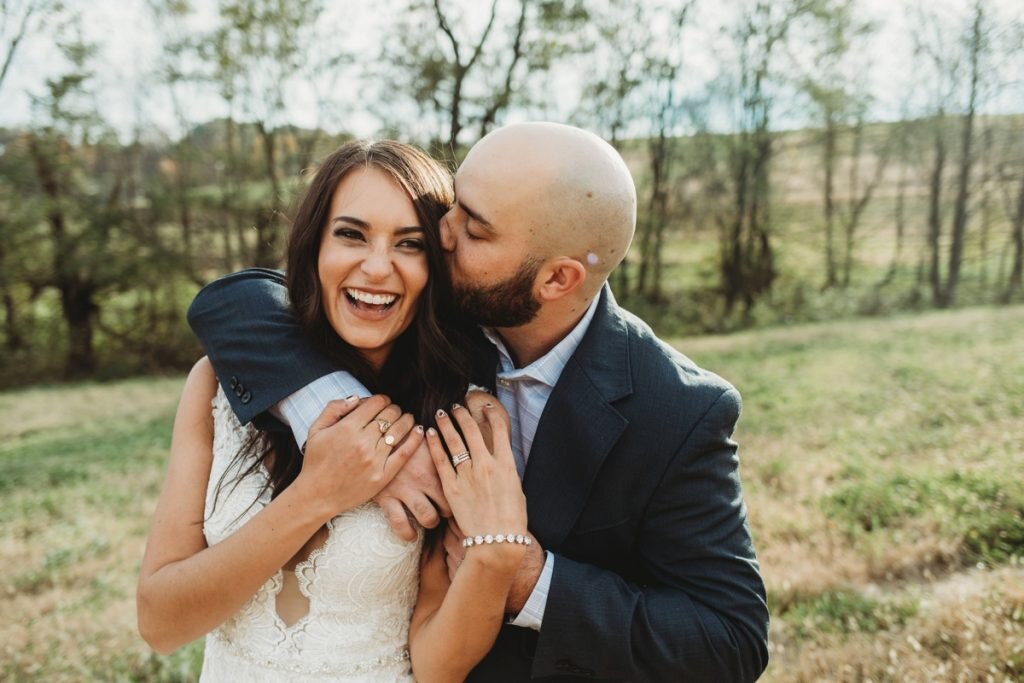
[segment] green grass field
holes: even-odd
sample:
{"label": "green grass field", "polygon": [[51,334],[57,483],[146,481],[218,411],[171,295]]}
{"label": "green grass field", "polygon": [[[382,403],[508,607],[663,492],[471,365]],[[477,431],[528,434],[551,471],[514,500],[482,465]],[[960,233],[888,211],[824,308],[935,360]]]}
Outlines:
{"label": "green grass field", "polygon": [[[765,681],[1024,681],[1024,373],[1024,307],[1015,306],[783,328],[719,337],[674,339],[681,351],[731,380],[744,394],[745,408],[738,431],[747,504],[772,606],[772,661]],[[183,380],[160,378],[23,390],[0,394],[0,679],[14,681],[183,681],[196,679],[202,654],[198,642],[167,659],[151,654],[135,632],[134,585],[149,519],[163,474],[174,408]]]}

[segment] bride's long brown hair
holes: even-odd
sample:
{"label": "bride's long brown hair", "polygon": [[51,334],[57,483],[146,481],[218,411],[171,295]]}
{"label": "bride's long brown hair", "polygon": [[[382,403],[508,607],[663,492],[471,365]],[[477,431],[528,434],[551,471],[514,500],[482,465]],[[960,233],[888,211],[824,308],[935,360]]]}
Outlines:
{"label": "bride's long brown hair", "polygon": [[[439,221],[455,200],[451,172],[416,147],[390,140],[375,141],[357,140],[343,145],[324,160],[295,211],[287,246],[287,285],[292,310],[308,339],[341,370],[346,370],[362,382],[371,392],[384,392],[424,425],[433,424],[435,411],[463,398],[474,366],[473,353],[477,328],[454,311],[449,274],[441,245]],[[423,229],[429,277],[417,303],[415,319],[397,339],[383,367],[376,373],[363,356],[336,333],[325,314],[318,265],[321,236],[328,223],[330,205],[336,188],[351,170],[372,167],[387,173],[408,193]],[[259,495],[269,488],[275,497],[296,479],[301,469],[302,455],[290,432],[260,432],[235,455],[237,460],[253,459],[236,482],[268,463],[269,478]]]}

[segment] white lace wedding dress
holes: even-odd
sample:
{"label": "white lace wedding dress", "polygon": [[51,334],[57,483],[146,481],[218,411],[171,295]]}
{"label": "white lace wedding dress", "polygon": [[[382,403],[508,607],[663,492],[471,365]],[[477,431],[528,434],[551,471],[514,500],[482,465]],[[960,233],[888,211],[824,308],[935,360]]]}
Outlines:
{"label": "white lace wedding dress", "polygon": [[[309,612],[289,627],[276,611],[276,597],[284,582],[283,569],[270,578],[235,615],[207,636],[201,683],[321,681],[412,682],[407,644],[409,624],[418,589],[418,565],[421,543],[406,544],[391,532],[383,512],[375,503],[369,503],[339,515],[328,523],[329,533],[325,543],[294,569],[299,589],[309,602]],[[220,388],[213,402],[214,426],[213,462],[206,499],[205,537],[210,545],[220,542],[270,502],[269,490],[250,508],[268,474],[263,468],[234,485],[245,465],[230,466],[234,456],[253,432],[253,427],[240,425]],[[226,472],[225,482],[214,507],[218,483]]]}

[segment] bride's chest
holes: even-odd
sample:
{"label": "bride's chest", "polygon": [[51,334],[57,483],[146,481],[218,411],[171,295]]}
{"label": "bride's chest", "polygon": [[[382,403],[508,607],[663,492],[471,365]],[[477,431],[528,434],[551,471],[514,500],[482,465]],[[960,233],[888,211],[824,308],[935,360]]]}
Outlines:
{"label": "bride's chest", "polygon": [[[353,602],[368,604],[380,599],[391,600],[417,581],[420,542],[407,543],[392,533],[383,510],[371,502],[346,511],[329,521],[321,543],[309,551],[307,558],[293,566],[301,590],[309,597],[335,597],[349,604]],[[260,476],[251,476],[215,491],[211,490],[207,501],[204,531],[208,545],[221,542],[257,514],[269,501],[269,492],[262,492]],[[327,604],[336,604],[333,599]]]}

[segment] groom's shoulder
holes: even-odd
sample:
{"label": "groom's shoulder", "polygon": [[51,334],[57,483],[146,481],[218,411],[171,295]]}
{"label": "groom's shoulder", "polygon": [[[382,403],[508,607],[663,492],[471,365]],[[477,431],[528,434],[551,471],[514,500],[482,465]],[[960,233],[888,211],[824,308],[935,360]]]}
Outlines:
{"label": "groom's shoulder", "polygon": [[629,348],[630,370],[635,386],[641,386],[645,393],[659,400],[677,400],[683,397],[700,402],[717,400],[725,393],[733,393],[738,402],[739,394],[731,383],[714,372],[700,366],[693,360],[659,337],[645,321],[627,310],[618,308],[619,316],[629,335]]}
{"label": "groom's shoulder", "polygon": [[207,283],[197,292],[186,313],[186,318],[193,328],[204,319],[221,310],[225,302],[230,301],[237,303],[252,300],[260,304],[279,303],[287,307],[286,275],[283,271],[264,268],[249,268],[221,276]]}

